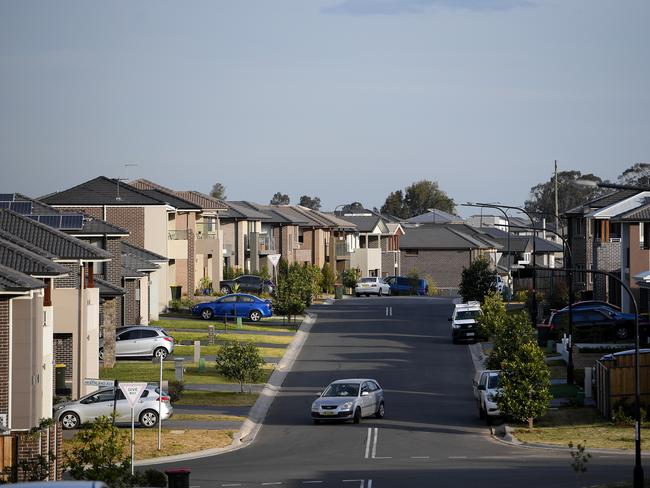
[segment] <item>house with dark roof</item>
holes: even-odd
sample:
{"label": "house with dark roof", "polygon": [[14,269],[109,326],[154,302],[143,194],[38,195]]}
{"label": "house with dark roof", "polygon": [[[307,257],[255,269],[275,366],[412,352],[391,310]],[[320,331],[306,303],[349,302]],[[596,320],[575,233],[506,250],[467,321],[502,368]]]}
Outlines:
{"label": "house with dark roof", "polygon": [[[573,257],[573,267],[611,272],[623,276],[627,267],[623,267],[622,221],[614,218],[642,206],[650,195],[650,192],[626,189],[613,192],[585,203],[564,213],[568,221],[568,241]],[[579,273],[574,278],[574,285],[582,294],[583,298],[590,298],[607,301],[619,305],[623,304],[620,285],[612,278],[590,273]]]}
{"label": "house with dark roof", "polygon": [[401,240],[400,248],[402,252],[402,266],[403,272],[408,273],[414,271],[421,277],[428,275],[433,279],[439,291],[445,294],[457,294],[463,268],[468,267],[476,259],[482,256],[487,257],[495,268],[497,263],[497,254],[501,249],[501,245],[486,235],[477,232],[472,227],[461,224],[429,224],[431,225],[410,226],[405,229],[405,234]]}
{"label": "house with dark roof", "polygon": [[[72,394],[76,397],[86,393],[88,389],[81,380],[86,377],[98,377],[99,307],[99,289],[95,286],[94,271],[96,266],[111,260],[110,253],[66,234],[62,231],[15,212],[0,209],[0,237],[5,243],[5,256],[11,256],[12,263],[18,265],[16,247],[23,249],[23,255],[28,252],[45,258],[67,270],[67,275],[47,276],[38,276],[44,284],[44,298],[43,313],[40,317],[52,335],[49,343],[42,344],[47,355],[54,349],[54,363],[66,363],[68,379],[72,382]],[[52,361],[44,365],[43,375],[49,378],[53,376]]]}
{"label": "house with dark roof", "polygon": [[42,197],[42,201],[58,209],[77,210],[130,231],[126,241],[168,259],[168,263],[160,264],[160,268],[151,274],[151,286],[146,291],[151,300],[150,318],[156,321],[158,312],[166,309],[171,298],[170,285],[181,285],[184,294],[192,295],[197,283],[195,270],[196,250],[196,227],[197,215],[203,211],[201,206],[185,199],[159,186],[143,180],[136,182],[140,188],[112,179],[101,176],[68,189]]}

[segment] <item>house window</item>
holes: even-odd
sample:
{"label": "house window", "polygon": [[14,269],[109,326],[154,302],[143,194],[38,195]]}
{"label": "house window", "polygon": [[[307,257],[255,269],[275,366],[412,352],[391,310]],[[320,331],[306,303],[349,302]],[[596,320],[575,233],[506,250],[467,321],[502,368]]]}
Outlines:
{"label": "house window", "polygon": [[610,239],[620,239],[621,237],[621,223],[618,223],[610,222],[609,235],[610,233]]}
{"label": "house window", "polygon": [[303,243],[304,243],[304,232],[302,228],[299,228],[298,233],[298,242]]}
{"label": "house window", "polygon": [[640,243],[642,249],[650,249],[650,222],[644,222],[640,224],[640,236],[642,239]]}
{"label": "house window", "polygon": [[581,218],[577,218],[575,219],[574,220],[574,229],[576,236],[584,236],[584,220]]}
{"label": "house window", "polygon": [[595,239],[602,239],[603,235],[602,230],[602,221],[598,220],[593,220],[592,223],[592,235],[593,235]]}

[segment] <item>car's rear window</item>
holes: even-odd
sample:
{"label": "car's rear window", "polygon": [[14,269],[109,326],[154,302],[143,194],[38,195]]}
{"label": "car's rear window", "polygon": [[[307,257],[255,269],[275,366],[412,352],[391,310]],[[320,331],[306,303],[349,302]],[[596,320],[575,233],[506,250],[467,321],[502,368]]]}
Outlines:
{"label": "car's rear window", "polygon": [[374,283],[378,280],[375,278],[363,278],[359,281],[362,283]]}

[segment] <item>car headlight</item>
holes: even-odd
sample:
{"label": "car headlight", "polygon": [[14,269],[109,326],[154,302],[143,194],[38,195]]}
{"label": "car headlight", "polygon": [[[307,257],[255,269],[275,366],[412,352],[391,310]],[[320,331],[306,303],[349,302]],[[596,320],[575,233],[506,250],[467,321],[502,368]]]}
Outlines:
{"label": "car headlight", "polygon": [[492,393],[488,393],[487,396],[487,400],[491,402],[495,402],[496,400],[496,398],[494,394]]}
{"label": "car headlight", "polygon": [[452,323],[452,327],[453,329],[457,329],[461,327],[460,326],[459,324]]}
{"label": "car headlight", "polygon": [[353,402],[347,402],[343,404],[342,404],[340,408],[342,410],[349,410],[352,408]]}
{"label": "car headlight", "polygon": [[319,405],[317,404],[312,404],[311,410],[314,411],[318,411],[319,409]]}

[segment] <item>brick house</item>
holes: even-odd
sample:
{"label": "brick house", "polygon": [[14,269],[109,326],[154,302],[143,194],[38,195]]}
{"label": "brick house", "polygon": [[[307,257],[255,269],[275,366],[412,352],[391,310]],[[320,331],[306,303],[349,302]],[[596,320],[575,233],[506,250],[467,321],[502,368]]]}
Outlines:
{"label": "brick house", "polygon": [[448,294],[456,294],[460,283],[462,270],[480,256],[486,256],[496,267],[497,251],[501,250],[501,246],[484,235],[480,235],[471,227],[461,224],[435,225],[423,225],[405,228],[405,235],[401,237],[400,245],[402,260],[402,271],[408,273],[413,269],[422,277],[429,274],[435,283],[439,291]]}
{"label": "brick house", "polygon": [[[51,296],[44,282],[67,274],[66,268],[36,254],[2,240],[0,247],[3,262],[10,262],[15,266],[48,277],[43,280],[34,278],[11,267],[0,265],[0,442],[4,454],[1,469],[10,471],[8,481],[26,481],[16,467],[20,461],[36,461],[40,456],[44,456],[48,467],[47,481],[61,479],[61,451],[62,439],[60,425],[40,426],[40,419],[50,417],[52,410],[52,382],[46,365],[52,358],[47,356],[44,345],[52,340],[51,325],[43,324],[43,316],[52,305],[48,305]],[[52,453],[51,459],[46,453]]]}

